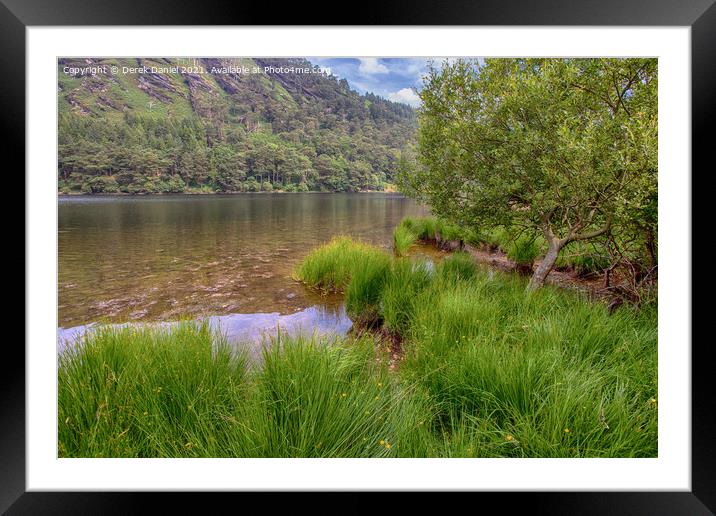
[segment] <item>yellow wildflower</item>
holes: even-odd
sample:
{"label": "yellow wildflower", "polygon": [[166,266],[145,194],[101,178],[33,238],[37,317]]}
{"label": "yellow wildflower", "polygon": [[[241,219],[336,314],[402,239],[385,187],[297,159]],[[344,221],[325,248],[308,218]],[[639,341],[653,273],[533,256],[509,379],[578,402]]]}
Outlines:
{"label": "yellow wildflower", "polygon": [[564,433],[570,433],[570,429],[569,428],[565,428],[564,431]]}
{"label": "yellow wildflower", "polygon": [[514,439],[514,438],[511,434],[507,434],[505,437],[506,440],[509,441],[513,441]]}

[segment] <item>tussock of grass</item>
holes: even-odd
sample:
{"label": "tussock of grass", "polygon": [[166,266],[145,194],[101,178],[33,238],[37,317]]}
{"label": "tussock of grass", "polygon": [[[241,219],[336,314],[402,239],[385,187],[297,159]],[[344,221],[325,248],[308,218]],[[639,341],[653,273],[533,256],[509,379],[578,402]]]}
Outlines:
{"label": "tussock of grass", "polygon": [[541,249],[538,240],[525,235],[509,243],[507,250],[507,257],[519,265],[531,266],[535,260],[541,253]]}
{"label": "tussock of grass", "polygon": [[398,227],[411,231],[418,239],[425,240],[435,240],[438,233],[439,223],[435,217],[409,217],[402,220]]}
{"label": "tussock of grass", "polygon": [[312,251],[299,266],[295,272],[295,277],[309,286],[325,290],[344,291],[356,269],[364,270],[373,266],[379,268],[389,263],[389,256],[381,250],[359,241],[354,240],[349,237],[336,237],[327,244]]}
{"label": "tussock of grass", "polygon": [[345,301],[347,313],[355,323],[361,326],[372,326],[381,320],[380,311],[378,306],[383,288],[389,273],[390,265],[389,258],[384,254],[366,255],[365,258],[356,262],[352,267],[351,278],[346,289]]}
{"label": "tussock of grass", "polygon": [[394,262],[381,296],[382,315],[385,327],[389,330],[403,335],[408,329],[416,307],[415,302],[420,294],[430,285],[434,275],[431,262],[420,261],[414,262],[407,259],[399,259]]}
{"label": "tussock of grass", "polygon": [[436,232],[440,239],[446,240],[465,240],[465,232],[458,226],[439,219],[438,218]]}
{"label": "tussock of grass", "polygon": [[409,249],[418,238],[416,234],[410,229],[405,226],[400,225],[395,228],[393,237],[395,254],[400,257],[405,255]]}
{"label": "tussock of grass", "polygon": [[478,268],[473,258],[468,253],[462,252],[458,252],[452,254],[441,261],[437,266],[438,275],[445,281],[451,281],[468,280],[477,274]]}

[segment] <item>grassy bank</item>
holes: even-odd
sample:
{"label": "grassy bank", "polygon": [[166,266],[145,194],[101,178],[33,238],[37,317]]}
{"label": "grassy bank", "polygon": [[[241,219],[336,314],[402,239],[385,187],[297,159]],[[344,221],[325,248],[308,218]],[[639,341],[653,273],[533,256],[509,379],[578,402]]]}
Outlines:
{"label": "grassy bank", "polygon": [[[611,315],[603,304],[590,301],[574,293],[548,287],[527,294],[525,279],[479,268],[467,254],[457,252],[436,265],[406,258],[394,259],[382,274],[373,274],[369,289],[362,286],[363,297],[372,299],[364,318],[402,337],[406,356],[398,375],[427,394],[432,408],[431,434],[445,438],[440,455],[560,457],[601,456],[655,456],[657,452],[657,312],[655,303],[638,309],[626,307]],[[347,299],[354,281],[365,284],[365,271],[354,271],[328,250],[336,248],[353,249],[357,257],[366,252],[365,264],[370,263],[369,253],[378,252],[358,242],[353,248],[346,239],[335,241],[309,255],[305,263],[321,260],[325,277],[330,277],[335,269],[346,273]],[[429,223],[413,226],[420,239],[440,231]],[[323,277],[303,276],[298,276],[310,285],[322,285]]]}
{"label": "grassy bank", "polygon": [[[535,261],[547,251],[547,243],[541,234],[529,234],[517,228],[500,227],[486,231],[479,232],[454,225],[434,217],[409,217],[402,220],[394,232],[394,248],[397,256],[404,256],[409,246],[417,240],[436,243],[440,246],[453,248],[460,243],[502,252],[520,269],[524,271],[529,270]],[[572,269],[580,275],[586,275],[601,272],[610,265],[611,259],[605,252],[604,248],[588,242],[571,242],[561,253],[555,265],[556,269]]]}
{"label": "grassy bank", "polygon": [[375,361],[373,341],[357,339],[347,345],[341,340],[302,338],[277,338],[264,354],[262,367],[251,369],[243,357],[232,354],[226,344],[205,325],[187,323],[169,330],[127,328],[106,329],[90,335],[82,347],[61,357],[59,372],[59,453],[61,457],[384,457],[427,452],[428,434],[420,422],[429,419],[429,408],[423,397]]}
{"label": "grassy bank", "polygon": [[[437,264],[408,258],[397,258],[366,244],[341,238],[313,251],[298,268],[295,275],[312,288],[345,292],[348,310],[356,324],[385,330],[368,336],[328,339],[280,338],[267,348],[261,366],[252,368],[205,326],[188,323],[171,330],[106,329],[90,336],[84,346],[61,357],[59,375],[59,447],[61,456],[195,457],[654,457],[657,453],[657,306],[623,307],[610,316],[604,304],[588,301],[577,294],[549,287],[527,294],[523,277],[482,270],[465,253],[455,253]],[[401,338],[404,357],[397,371],[388,371],[374,336],[387,333]]]}

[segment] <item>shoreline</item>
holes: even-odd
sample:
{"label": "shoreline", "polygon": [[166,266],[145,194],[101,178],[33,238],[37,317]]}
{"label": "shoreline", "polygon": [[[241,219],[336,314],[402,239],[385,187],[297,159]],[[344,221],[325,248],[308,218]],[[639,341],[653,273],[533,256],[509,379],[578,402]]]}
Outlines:
{"label": "shoreline", "polygon": [[277,190],[279,191],[235,192],[171,192],[163,193],[159,192],[149,193],[108,192],[98,193],[74,192],[69,193],[57,191],[57,196],[66,198],[73,197],[151,197],[155,196],[159,197],[179,195],[205,196],[220,195],[232,196],[249,195],[280,195],[303,194],[374,194],[378,193],[405,196],[403,193],[396,190],[371,190],[349,191],[316,191],[292,192]]}

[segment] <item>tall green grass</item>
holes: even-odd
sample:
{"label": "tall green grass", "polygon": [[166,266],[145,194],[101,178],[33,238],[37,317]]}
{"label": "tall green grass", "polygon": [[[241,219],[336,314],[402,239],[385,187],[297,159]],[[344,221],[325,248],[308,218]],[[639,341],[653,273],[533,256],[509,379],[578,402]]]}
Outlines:
{"label": "tall green grass", "polygon": [[480,273],[468,281],[459,281],[450,289],[427,290],[417,303],[409,333],[410,351],[400,373],[425,387],[440,413],[433,423],[436,429],[450,433],[456,426],[472,433],[471,446],[487,456],[555,457],[580,457],[655,456],[657,452],[656,372],[657,368],[656,312],[651,309],[641,313],[629,308],[610,316],[604,306],[549,288],[525,295],[523,281]]}
{"label": "tall green grass", "polygon": [[587,300],[578,294],[548,287],[527,294],[524,279],[480,269],[467,253],[455,253],[432,268],[405,258],[394,260],[387,276],[374,291],[372,308],[379,307],[385,328],[402,335],[407,356],[399,374],[428,392],[436,417],[430,422],[432,435],[448,439],[440,446],[454,441],[445,437],[459,434],[462,444],[454,449],[439,448],[441,454],[477,453],[483,456],[535,456],[552,457],[653,456],[657,453],[656,370],[656,311],[654,306],[639,310],[627,307],[610,316],[604,304]]}
{"label": "tall green grass", "polygon": [[381,295],[381,305],[385,328],[399,334],[404,334],[409,326],[416,308],[415,303],[422,292],[431,284],[434,273],[431,262],[421,261],[412,261],[408,259],[399,259],[394,262]]}
{"label": "tall green grass", "polygon": [[405,255],[410,247],[413,245],[418,238],[415,232],[405,226],[399,225],[395,228],[393,235],[395,254],[400,257]]}
{"label": "tall green grass", "polygon": [[250,369],[243,357],[231,353],[219,336],[211,334],[206,326],[187,324],[171,329],[104,329],[89,336],[83,345],[60,359],[59,382],[58,444],[60,457],[388,457],[427,449],[431,437],[420,423],[432,417],[424,396],[376,362],[373,342],[362,338],[348,343],[340,339],[278,336],[265,350],[261,367]]}
{"label": "tall green grass", "polygon": [[362,243],[340,238],[311,253],[296,274],[310,286],[345,290],[348,312],[358,321],[370,321],[401,337],[405,356],[396,373],[385,369],[377,337],[319,338],[277,336],[265,352],[259,365],[253,368],[205,325],[185,323],[171,329],[102,329],[60,358],[58,431],[60,456],[79,457],[112,456],[133,457],[649,457],[657,456],[657,304],[621,308],[610,315],[605,305],[550,286],[527,293],[526,279],[478,268],[468,254],[456,253],[437,264],[408,258],[391,259],[385,252]]}
{"label": "tall green grass", "polygon": [[518,237],[506,244],[507,248],[507,257],[524,270],[531,273],[531,268],[534,262],[542,253],[542,246],[540,245],[543,240],[527,235],[523,235]]}
{"label": "tall green grass", "polygon": [[424,240],[434,240],[438,234],[439,227],[440,225],[438,219],[431,217],[407,217],[402,220],[398,227],[411,232],[419,239]]}
{"label": "tall green grass", "polygon": [[345,292],[345,301],[347,313],[354,323],[360,326],[372,326],[378,323],[381,319],[379,304],[383,288],[390,271],[390,262],[387,256],[380,254],[367,255],[352,266],[351,278]]}
{"label": "tall green grass", "polygon": [[80,457],[217,456],[226,446],[225,436],[236,431],[230,423],[241,411],[246,399],[246,362],[244,356],[232,354],[225,341],[212,334],[207,325],[184,324],[172,329],[146,328],[101,329],[89,335],[82,345],[60,355],[58,375],[58,435],[60,456]]}
{"label": "tall green grass", "polygon": [[386,253],[374,247],[347,237],[338,237],[333,239],[327,244],[312,251],[302,262],[295,271],[294,276],[308,286],[325,290],[344,291],[355,271],[359,269],[364,272],[369,267],[381,268],[390,264],[390,258]]}

